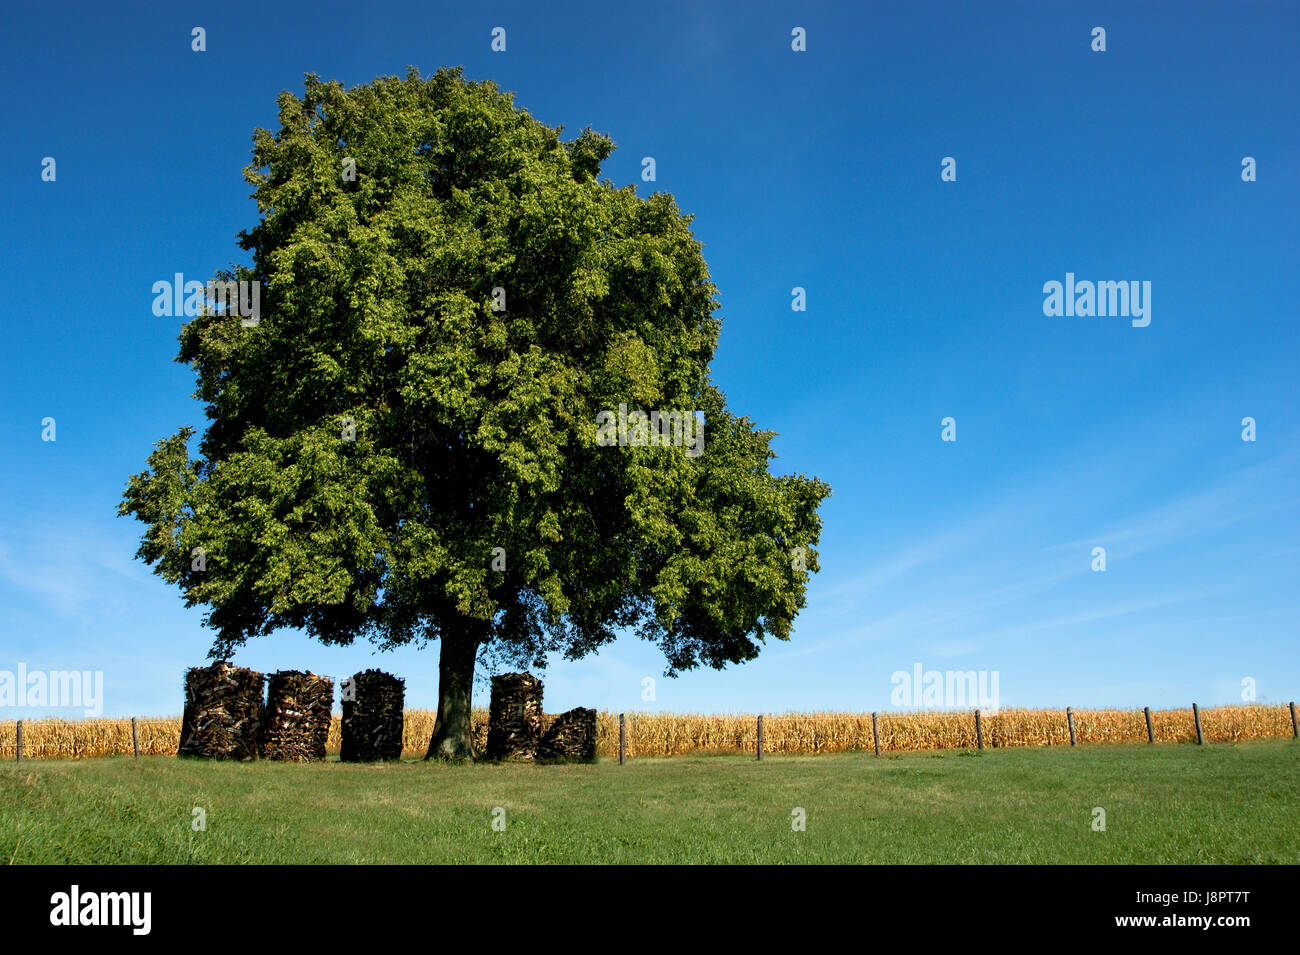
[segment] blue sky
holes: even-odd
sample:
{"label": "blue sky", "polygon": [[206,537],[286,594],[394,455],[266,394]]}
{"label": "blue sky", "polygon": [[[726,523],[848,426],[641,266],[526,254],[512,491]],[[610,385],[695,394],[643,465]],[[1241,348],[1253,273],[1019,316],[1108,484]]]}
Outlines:
{"label": "blue sky", "polygon": [[[1248,676],[1264,701],[1300,697],[1296,386],[1300,378],[1296,262],[1300,250],[1299,7],[1278,3],[642,4],[618,13],[605,4],[220,3],[7,6],[0,18],[0,73],[6,93],[1,246],[9,275],[1,363],[0,669],[102,669],[106,715],[179,713],[183,669],[203,662],[212,637],[169,587],[133,558],[140,525],[113,512],[125,483],[160,437],[204,420],[189,370],[173,362],[179,320],[153,316],[151,284],[179,272],[200,280],[241,257],[234,235],[256,221],[242,176],[254,126],[275,127],[275,96],[311,71],[351,86],[416,66],[464,65],[469,78],[495,80],[544,123],[606,131],[620,147],[604,168],[614,183],[668,191],[691,214],[720,294],[723,331],[713,370],[733,409],[778,432],[775,468],[828,480],[821,563],[793,637],[744,666],[665,679],[659,652],[631,637],[580,663],[557,662],[544,673],[548,711],[578,706],[684,711],[889,710],[895,670],[998,670],[1002,706],[1164,706],[1237,701]],[[409,706],[435,705],[436,651],[327,648],[283,632],[247,645],[235,660],[266,671],[303,667],[338,677],[375,665],[406,677]],[[1151,322],[1043,315],[1044,282],[1077,279],[1151,281]],[[641,157],[656,157],[657,182],[640,183]],[[191,27],[207,29],[207,52],[190,51]],[[792,287],[807,289],[807,312],[791,311]],[[944,156],[957,159],[957,182],[940,181]],[[1107,29],[1107,51],[1090,50],[1092,27]],[[507,51],[490,51],[493,27],[507,29]],[[807,52],[790,50],[794,26],[807,29]],[[1244,156],[1257,159],[1258,181],[1241,181]],[[956,419],[957,441],[940,441],[943,417]],[[1257,441],[1241,441],[1243,417],[1257,419]],[[1090,570],[1095,546],[1107,548],[1107,571]],[[57,419],[57,441],[40,440],[45,416]],[[57,181],[40,180],[45,156],[57,160]],[[643,678],[657,678],[655,702],[642,701]]]}

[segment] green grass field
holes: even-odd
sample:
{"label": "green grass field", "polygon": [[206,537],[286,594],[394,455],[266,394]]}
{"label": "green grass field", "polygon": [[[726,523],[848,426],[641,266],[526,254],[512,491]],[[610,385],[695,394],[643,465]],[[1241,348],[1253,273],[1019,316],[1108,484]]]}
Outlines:
{"label": "green grass field", "polygon": [[[1286,741],[1214,746],[1109,746],[905,754],[879,758],[859,754],[794,757],[697,756],[560,766],[511,765],[211,763],[160,757],[34,762],[0,767],[0,859],[20,863],[1299,863],[1300,850],[1300,745]],[[1093,807],[1106,809],[1106,832],[1093,831]],[[192,831],[193,807],[206,810],[206,831]],[[806,832],[792,830],[795,807],[806,812]],[[505,831],[493,831],[494,808],[504,808]]]}

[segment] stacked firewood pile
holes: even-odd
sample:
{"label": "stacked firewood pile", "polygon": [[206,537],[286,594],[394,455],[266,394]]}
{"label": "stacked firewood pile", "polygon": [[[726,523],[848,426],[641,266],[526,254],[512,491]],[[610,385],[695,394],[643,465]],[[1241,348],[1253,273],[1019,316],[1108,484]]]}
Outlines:
{"label": "stacked firewood pile", "polygon": [[346,762],[364,762],[401,759],[403,739],[404,680],[375,668],[357,674],[344,683],[340,760]]}
{"label": "stacked firewood pile", "polygon": [[[263,699],[264,674],[223,661],[207,667],[190,668],[186,673],[185,703],[177,755],[206,758],[248,760],[259,758],[303,762],[325,760],[332,722],[333,683],[330,678],[296,670],[278,671],[270,676],[267,699]],[[527,672],[493,676],[484,755],[490,759],[595,760],[598,714],[592,709],[579,707],[553,718],[542,711],[543,683]],[[339,759],[347,763],[401,759],[404,741],[404,680],[372,668],[343,680]]]}
{"label": "stacked firewood pile", "polygon": [[276,672],[269,677],[267,703],[262,736],[262,757],[272,760],[305,762],[324,760],[332,713],[333,685],[331,679],[311,673],[290,670]]}
{"label": "stacked firewood pile", "polygon": [[510,673],[492,677],[486,755],[490,759],[533,759],[541,740],[543,683],[528,673]]}
{"label": "stacked firewood pile", "polygon": [[207,667],[191,668],[186,673],[185,699],[178,755],[220,759],[250,760],[257,758],[263,710],[263,674],[222,661]]}
{"label": "stacked firewood pile", "polygon": [[597,714],[595,709],[579,707],[559,715],[545,732],[538,747],[537,753],[538,759],[557,760],[576,760],[590,762],[595,760],[597,733]]}

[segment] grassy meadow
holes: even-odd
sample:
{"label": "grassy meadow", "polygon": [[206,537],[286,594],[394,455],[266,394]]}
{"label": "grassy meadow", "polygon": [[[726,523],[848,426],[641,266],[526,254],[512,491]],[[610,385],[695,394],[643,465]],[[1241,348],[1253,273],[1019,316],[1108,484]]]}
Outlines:
{"label": "grassy meadow", "polygon": [[[205,762],[158,756],[12,762],[0,766],[0,859],[13,863],[973,863],[1300,863],[1300,743],[1278,740],[1219,745],[1020,747],[885,754],[773,755],[760,762],[740,755],[602,760],[593,765],[478,764],[457,766],[419,761],[372,765]],[[1105,810],[1106,830],[1094,832],[1095,806]],[[195,807],[205,813],[206,831],[194,831]],[[801,808],[807,826],[800,832],[792,824]]]}

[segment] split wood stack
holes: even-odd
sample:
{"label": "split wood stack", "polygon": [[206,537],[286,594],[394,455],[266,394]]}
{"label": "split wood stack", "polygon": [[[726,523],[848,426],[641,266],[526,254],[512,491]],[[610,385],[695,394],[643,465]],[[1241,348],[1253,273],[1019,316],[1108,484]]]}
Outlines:
{"label": "split wood stack", "polygon": [[579,707],[559,715],[544,734],[538,748],[538,758],[552,760],[574,760],[588,762],[596,760],[597,714],[595,709]]}
{"label": "split wood stack", "polygon": [[511,673],[492,677],[486,756],[490,759],[533,759],[541,741],[543,683],[528,673]]}
{"label": "split wood stack", "polygon": [[217,759],[251,760],[257,758],[263,711],[263,674],[249,669],[237,667],[228,661],[222,661],[207,667],[190,668],[186,673],[185,699],[178,755]]}
{"label": "split wood stack", "polygon": [[333,684],[330,679],[313,673],[290,670],[273,673],[268,682],[268,696],[262,741],[262,756],[271,760],[304,762],[324,760],[332,716]]}
{"label": "split wood stack", "polygon": [[403,745],[404,680],[376,669],[371,669],[352,676],[352,686],[342,702],[342,718],[340,760],[344,762],[365,762],[400,759]]}

